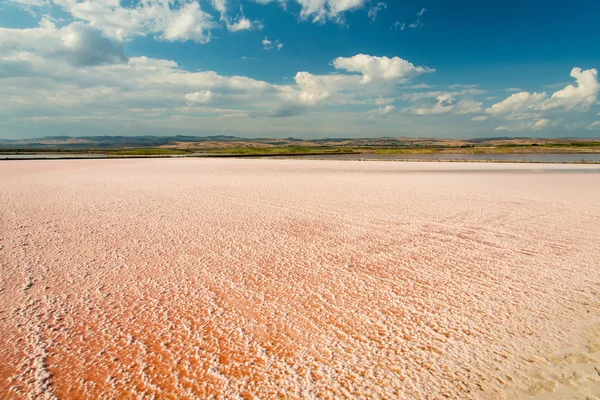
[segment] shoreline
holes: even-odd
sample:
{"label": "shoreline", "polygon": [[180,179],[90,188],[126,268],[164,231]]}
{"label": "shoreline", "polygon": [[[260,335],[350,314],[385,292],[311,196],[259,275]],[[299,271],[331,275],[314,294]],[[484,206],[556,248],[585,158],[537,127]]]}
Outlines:
{"label": "shoreline", "polygon": [[[351,157],[362,153],[350,153],[347,158],[342,154],[329,154],[315,153],[313,154],[267,154],[263,155],[243,154],[200,154],[178,155],[88,155],[81,154],[75,155],[50,154],[46,156],[41,154],[21,157],[10,157],[14,154],[6,155],[0,154],[0,161],[24,161],[28,160],[32,161],[47,160],[97,160],[120,159],[168,159],[205,158],[226,159],[230,158],[249,159],[274,159],[297,160],[348,161],[375,161],[398,162],[427,162],[434,163],[438,162],[449,163],[496,163],[519,164],[565,164],[588,165],[599,165],[600,161],[591,160],[569,161],[520,160],[509,160],[496,158],[484,159],[460,159],[428,158],[394,158],[393,156],[381,157],[369,157],[355,158]],[[599,154],[597,153],[531,153],[532,156],[556,156],[578,154]],[[509,155],[520,155],[519,153]]]}

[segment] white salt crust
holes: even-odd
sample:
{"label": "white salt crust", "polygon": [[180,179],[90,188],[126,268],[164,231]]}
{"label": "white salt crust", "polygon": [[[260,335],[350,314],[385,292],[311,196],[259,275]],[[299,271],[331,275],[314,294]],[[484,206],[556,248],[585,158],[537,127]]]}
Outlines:
{"label": "white salt crust", "polygon": [[0,161],[0,399],[78,398],[370,398],[433,399],[594,398],[600,391],[600,174],[591,166],[526,164],[393,163],[292,160],[153,159],[147,160]]}

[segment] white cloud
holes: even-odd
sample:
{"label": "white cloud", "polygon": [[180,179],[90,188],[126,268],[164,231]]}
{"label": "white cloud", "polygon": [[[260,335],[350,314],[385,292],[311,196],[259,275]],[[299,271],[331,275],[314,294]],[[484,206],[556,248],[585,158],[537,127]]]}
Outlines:
{"label": "white cloud", "polygon": [[427,10],[428,9],[422,8],[417,14],[417,20],[412,23],[409,24],[409,28],[421,28],[423,27],[423,23],[421,22],[421,18]]}
{"label": "white cloud", "polygon": [[311,105],[317,104],[319,102],[330,97],[331,93],[328,89],[324,81],[324,79],[306,72],[298,72],[295,77],[296,84],[301,88],[301,92],[299,96],[301,103]]}
{"label": "white cloud", "polygon": [[378,2],[378,3],[370,8],[368,12],[368,18],[375,22],[377,18],[378,13],[383,10],[387,8],[387,4],[382,2]]}
{"label": "white cloud", "polygon": [[[351,74],[314,75],[307,72],[296,73],[294,84],[276,85],[242,76],[223,76],[213,71],[190,72],[182,69],[173,61],[134,56],[117,63],[56,63],[53,58],[45,56],[46,48],[42,45],[9,53],[0,53],[0,101],[0,115],[12,117],[51,118],[56,115],[63,115],[62,121],[83,121],[87,117],[101,113],[129,120],[159,115],[162,120],[173,115],[190,116],[199,114],[217,117],[223,114],[233,115],[242,118],[242,114],[255,118],[296,116],[319,109],[324,104],[338,105],[349,104],[375,104],[381,107],[369,114],[386,115],[392,111],[394,98],[385,95],[393,93],[395,86],[386,80],[373,79],[365,83],[362,75]],[[127,110],[137,110],[132,117]],[[50,26],[52,32],[61,30]]]}
{"label": "white cloud", "polygon": [[556,92],[541,106],[541,110],[550,110],[558,108],[562,108],[569,110],[574,108],[587,109],[597,101],[597,94],[600,90],[600,85],[598,81],[598,73],[597,69],[583,70],[580,68],[573,68],[571,72],[570,76],[576,79],[577,86],[569,85],[563,89]]}
{"label": "white cloud", "polygon": [[401,87],[404,89],[427,89],[432,87],[431,85],[423,83],[414,85],[406,86]]}
{"label": "white cloud", "polygon": [[295,77],[296,84],[300,89],[298,96],[301,103],[309,105],[314,105],[324,100],[328,99],[341,90],[356,91],[360,89],[360,77],[351,75],[314,75],[307,72],[298,72]]}
{"label": "white cloud", "polygon": [[326,100],[330,103],[341,104],[372,104],[383,99],[385,94],[389,94],[395,90],[397,84],[421,73],[434,71],[425,67],[416,67],[410,63],[397,57],[392,58],[371,56],[362,54],[349,58],[338,57],[332,63],[336,69],[342,69],[352,72],[361,72],[361,75],[355,74],[314,75],[307,72],[296,73],[295,80],[300,92],[291,94],[292,97],[296,97],[302,104],[315,105]]}
{"label": "white cloud", "polygon": [[384,116],[390,113],[395,110],[396,107],[392,105],[387,105],[376,109],[370,110],[367,113],[369,119],[375,119],[375,118]]}
{"label": "white cloud", "polygon": [[73,0],[54,0],[54,3],[78,20],[88,21],[91,26],[102,31],[104,35],[121,41],[126,40],[134,36],[143,36],[149,34],[155,34],[158,39],[166,41],[185,41],[190,40],[200,43],[207,43],[210,39],[210,29],[217,27],[211,15],[201,10],[199,3],[193,0],[181,0],[176,7],[173,2],[168,0],[146,0],[130,7],[125,7],[117,0],[87,0],[83,1]]}
{"label": "white cloud", "polygon": [[480,102],[468,100],[459,100],[455,105],[453,112],[457,115],[463,115],[475,113],[483,111],[482,108],[482,103]]}
{"label": "white cloud", "polygon": [[486,116],[478,116],[471,118],[472,121],[476,121],[478,122],[485,121],[489,118]]}
{"label": "white cloud", "polygon": [[397,30],[399,29],[403,32],[406,26],[407,25],[403,22],[397,21],[390,27],[390,30],[395,29],[393,30]]}
{"label": "white cloud", "polygon": [[465,90],[454,92],[445,92],[441,91],[412,93],[400,96],[399,99],[414,102],[425,102],[416,106],[407,107],[402,110],[405,113],[422,116],[446,114],[463,115],[482,112],[482,103],[477,101],[471,100],[473,96],[486,93],[486,91],[478,89],[465,89]]}
{"label": "white cloud", "polygon": [[443,91],[439,91],[419,92],[404,94],[400,96],[399,95],[399,99],[414,102],[421,101],[419,100],[434,99],[439,100],[440,98],[445,100],[451,98],[469,98],[473,96],[485,94],[488,92],[481,89],[463,89],[465,90],[449,92]]}
{"label": "white cloud", "polygon": [[216,10],[221,14],[225,14],[227,10],[226,1],[227,0],[210,0],[212,7]]}
{"label": "white cloud", "polygon": [[28,6],[39,7],[47,5],[50,3],[50,0],[8,0],[8,2],[19,4],[24,6]]}
{"label": "white cloud", "polygon": [[545,119],[541,119],[534,123],[533,128],[536,129],[543,129],[549,126],[551,122],[549,119],[543,118]]}
{"label": "white cloud", "polygon": [[462,115],[480,112],[482,110],[480,102],[465,100],[461,100],[454,102],[451,100],[440,99],[437,103],[431,106],[424,106],[408,107],[402,110],[407,113],[422,116],[432,115],[449,114]]}
{"label": "white cloud", "polygon": [[320,22],[327,18],[335,18],[339,17],[341,13],[351,10],[363,7],[367,0],[295,0],[301,4],[301,18],[307,18],[312,17],[314,22]]}
{"label": "white cloud", "polygon": [[252,22],[248,19],[245,17],[240,17],[237,22],[235,22],[227,23],[227,27],[230,32],[237,32],[243,30],[249,30],[253,28]]}
{"label": "white cloud", "polygon": [[520,92],[513,94],[504,100],[486,109],[486,113],[492,116],[508,120],[520,120],[539,119],[537,125],[524,123],[512,127],[502,126],[501,129],[538,129],[545,126],[547,119],[541,117],[550,112],[569,111],[573,110],[586,111],[597,102],[597,94],[600,90],[600,85],[598,81],[598,73],[597,69],[583,70],[579,68],[573,68],[570,76],[576,79],[577,86],[569,85],[561,90],[554,92],[549,99],[545,92],[539,93]]}
{"label": "white cloud", "polygon": [[[423,28],[423,24],[420,18],[424,15],[427,10],[426,8],[423,8],[416,14],[417,18],[414,22],[408,24],[408,27],[413,29],[418,28]],[[403,22],[400,21],[396,21],[390,28],[390,30],[394,29],[395,30],[399,30],[404,31],[407,26],[407,24]]]}
{"label": "white cloud", "polygon": [[274,42],[268,39],[268,37],[265,37],[261,42],[263,46],[264,49],[269,50],[274,49],[272,48],[277,48],[277,50],[281,50],[284,46],[280,41],[279,39],[275,40]]}
{"label": "white cloud", "polygon": [[400,82],[420,74],[432,72],[436,70],[420,66],[416,67],[411,63],[398,57],[393,58],[372,56],[363,54],[359,54],[349,58],[339,57],[333,61],[334,68],[354,72],[359,72],[363,75],[362,82],[367,83],[373,80],[384,80]]}
{"label": "white cloud", "polygon": [[448,114],[452,112],[455,106],[451,105],[444,105],[439,103],[429,107],[409,107],[402,109],[403,112],[419,116],[428,116],[435,115]]}
{"label": "white cloud", "polygon": [[392,103],[395,100],[392,98],[384,98],[380,97],[375,100],[375,104],[380,105],[384,105]]}
{"label": "white cloud", "polygon": [[[242,112],[249,107],[269,109],[280,104],[284,92],[298,90],[293,87],[283,87],[241,76],[222,76],[213,71],[191,72],[183,70],[174,62],[143,57],[132,57],[126,63],[105,65],[81,66],[71,66],[25,52],[0,57],[0,74],[5,78],[0,81],[0,90],[3,94],[0,104],[0,113],[8,115],[18,115],[26,110],[29,115],[55,114],[60,109],[62,114],[66,110],[73,115],[81,114],[86,115],[93,111],[108,110],[117,114],[132,108],[136,109],[164,107],[173,111],[191,104],[217,103]],[[193,113],[195,109],[187,107],[187,112]],[[21,76],[17,71],[25,71]]]}
{"label": "white cloud", "polygon": [[595,121],[589,125],[586,129],[591,130],[600,130],[600,121]]}
{"label": "white cloud", "polygon": [[539,93],[519,92],[521,93],[516,93],[510,96],[501,102],[497,103],[486,109],[487,113],[494,116],[519,116],[527,112],[535,111],[540,104],[547,96],[545,92]]}
{"label": "white cloud", "polygon": [[192,93],[189,93],[185,95],[185,99],[190,103],[197,103],[206,104],[211,102],[214,96],[214,93],[209,90],[205,90],[201,91]]}
{"label": "white cloud", "polygon": [[[301,6],[300,17],[302,19],[312,19],[312,22],[318,23],[322,23],[329,19],[341,22],[343,13],[362,8],[370,1],[368,0],[289,0],[297,3]],[[285,7],[286,0],[254,0],[256,3],[265,4],[275,1],[277,1]]]}
{"label": "white cloud", "polygon": [[447,86],[451,89],[473,89],[478,87],[480,85],[476,84],[454,84]]}
{"label": "white cloud", "polygon": [[[239,13],[234,20],[225,15],[225,11],[221,11],[221,20],[225,22],[228,31],[232,32],[236,32],[244,30],[250,30],[254,29],[261,30],[263,29],[263,24],[259,21],[252,21],[245,16],[242,6],[240,4]],[[218,6],[221,7],[220,3]],[[225,4],[222,5],[225,7]],[[224,0],[217,0],[222,1]]]}
{"label": "white cloud", "polygon": [[97,30],[82,22],[74,22],[59,29],[49,18],[43,18],[37,28],[19,29],[0,28],[0,52],[7,54],[18,52],[32,51],[45,58],[65,60],[74,65],[89,65],[118,63],[127,61],[121,45],[105,37]]}
{"label": "white cloud", "polygon": [[495,131],[512,131],[531,130],[529,131],[537,130],[541,130],[551,126],[556,126],[557,124],[549,119],[544,118],[536,121],[537,122],[523,122],[512,125],[502,125],[495,128]]}

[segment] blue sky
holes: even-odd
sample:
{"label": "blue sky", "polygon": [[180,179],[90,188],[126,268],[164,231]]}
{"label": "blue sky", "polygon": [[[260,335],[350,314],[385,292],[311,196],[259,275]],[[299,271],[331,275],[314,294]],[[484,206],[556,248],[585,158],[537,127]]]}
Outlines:
{"label": "blue sky", "polygon": [[600,64],[600,1],[590,0],[577,2],[528,0],[495,2],[426,0],[420,1],[318,0],[142,0],[0,0],[0,138],[22,138],[55,135],[208,135],[223,134],[247,137],[463,137],[531,136],[544,137],[600,137],[600,113],[598,71]]}

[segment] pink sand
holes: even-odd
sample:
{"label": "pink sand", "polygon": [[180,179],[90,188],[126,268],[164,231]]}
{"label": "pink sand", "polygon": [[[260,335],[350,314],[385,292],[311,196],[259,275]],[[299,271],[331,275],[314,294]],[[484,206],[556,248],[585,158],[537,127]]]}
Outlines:
{"label": "pink sand", "polygon": [[457,398],[526,398],[564,393],[587,393],[599,388],[600,310],[600,172],[584,172],[596,166],[271,160],[147,159],[126,160],[0,161],[0,398],[132,398],[145,395],[160,398],[401,398],[412,399]]}

